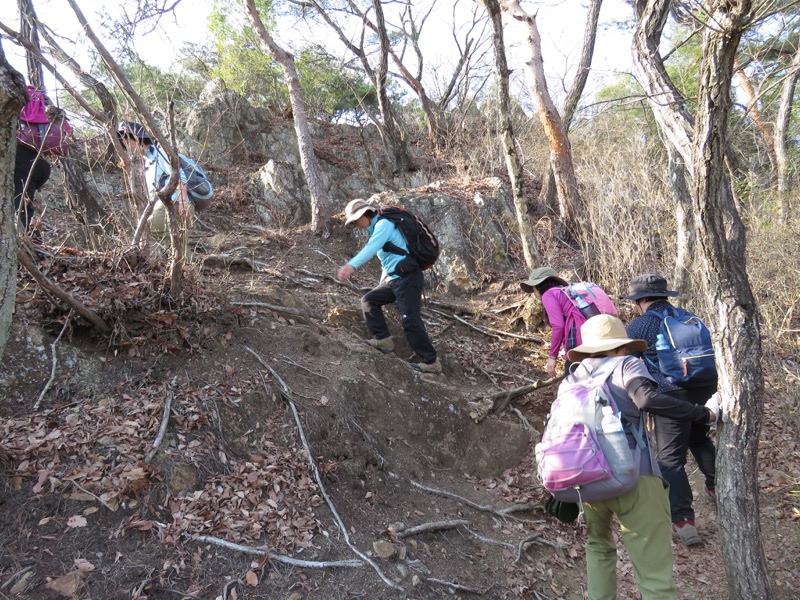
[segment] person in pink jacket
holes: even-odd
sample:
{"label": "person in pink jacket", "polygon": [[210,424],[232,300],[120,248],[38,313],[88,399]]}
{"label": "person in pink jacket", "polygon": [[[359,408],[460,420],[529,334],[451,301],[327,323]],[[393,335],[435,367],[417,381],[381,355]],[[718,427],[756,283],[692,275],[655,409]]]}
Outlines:
{"label": "person in pink jacket", "polygon": [[[529,279],[520,283],[521,288],[527,293],[533,293],[541,300],[549,322],[552,329],[549,353],[546,370],[551,377],[556,377],[556,365],[559,354],[565,355],[569,350],[581,344],[580,325],[586,320],[579,317],[580,313],[575,308],[572,302],[562,290],[568,283],[558,276],[557,272],[551,267],[538,267],[531,272]],[[569,372],[570,362],[565,358],[565,373]]]}

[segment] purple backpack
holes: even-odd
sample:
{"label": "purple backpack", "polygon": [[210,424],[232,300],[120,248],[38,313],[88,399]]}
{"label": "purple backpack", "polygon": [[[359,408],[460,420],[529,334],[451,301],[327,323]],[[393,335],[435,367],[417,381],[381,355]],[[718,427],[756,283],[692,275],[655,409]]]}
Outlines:
{"label": "purple backpack", "polygon": [[21,111],[19,117],[19,126],[16,136],[19,143],[48,156],[66,155],[68,151],[71,127],[63,110],[53,106],[48,106],[43,92],[30,85],[27,88],[27,102]]}
{"label": "purple backpack", "polygon": [[[561,383],[546,423],[541,442],[534,447],[539,476],[544,486],[555,498],[564,502],[588,502],[612,499],[622,495],[631,489],[638,479],[641,451],[645,448],[644,419],[640,419],[639,428],[633,428],[628,420],[619,411],[607,387],[608,379],[625,357],[612,357],[604,359],[591,373],[582,364]],[[636,443],[634,449],[630,448],[628,432]],[[603,407],[611,407],[610,411],[603,412]]]}

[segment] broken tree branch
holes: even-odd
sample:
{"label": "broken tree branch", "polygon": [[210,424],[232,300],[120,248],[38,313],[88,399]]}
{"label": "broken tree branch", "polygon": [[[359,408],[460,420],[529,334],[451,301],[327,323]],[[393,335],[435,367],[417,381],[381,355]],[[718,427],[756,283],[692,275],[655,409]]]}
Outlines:
{"label": "broken tree branch", "polygon": [[41,272],[28,252],[28,248],[27,243],[21,241],[20,245],[17,249],[17,256],[20,263],[40,286],[47,292],[61,301],[92,324],[95,328],[101,331],[106,332],[110,330],[109,326],[97,314],[75,298],[52,282]]}
{"label": "broken tree branch", "polygon": [[311,561],[298,559],[291,557],[274,553],[268,550],[266,546],[254,547],[241,545],[211,536],[200,535],[195,538],[198,541],[211,543],[223,547],[248,554],[261,555],[265,555],[271,560],[298,567],[307,568],[359,568],[363,566],[362,562],[356,559],[336,561]]}
{"label": "broken tree branch", "polygon": [[404,539],[411,536],[434,531],[446,530],[468,525],[468,521],[463,519],[457,520],[439,521],[426,523],[396,532],[396,537],[400,539]]}
{"label": "broken tree branch", "polygon": [[435,578],[426,578],[426,582],[445,586],[457,591],[461,591],[478,595],[482,595],[484,591],[478,589],[447,581]]}
{"label": "broken tree branch", "polygon": [[50,376],[33,406],[34,411],[38,410],[41,402],[44,397],[49,390],[55,378],[57,365],[57,359],[56,348],[57,344],[65,332],[74,313],[71,309],[65,320],[61,330],[58,336],[51,344],[51,349],[52,359]]}
{"label": "broken tree branch", "polygon": [[[560,382],[564,376],[560,376],[543,381],[537,381],[532,384],[522,386],[515,388],[494,393],[485,397],[485,400],[490,400],[492,403],[492,409],[488,412],[500,413],[510,404],[512,400],[525,395],[536,390],[545,388]],[[484,415],[477,420],[480,421],[488,415]]]}
{"label": "broken tree branch", "polygon": [[168,424],[170,414],[173,395],[172,391],[167,393],[161,424],[156,438],[153,443],[152,448],[148,453],[145,459],[145,464],[149,464],[155,455],[163,440]]}
{"label": "broken tree branch", "polygon": [[505,507],[500,508],[490,505],[481,505],[468,499],[448,491],[429,487],[410,479],[410,483],[414,486],[430,493],[458,501],[476,510],[491,513],[501,517],[508,517],[517,512],[522,512],[532,510],[537,507],[530,504],[515,504]]}

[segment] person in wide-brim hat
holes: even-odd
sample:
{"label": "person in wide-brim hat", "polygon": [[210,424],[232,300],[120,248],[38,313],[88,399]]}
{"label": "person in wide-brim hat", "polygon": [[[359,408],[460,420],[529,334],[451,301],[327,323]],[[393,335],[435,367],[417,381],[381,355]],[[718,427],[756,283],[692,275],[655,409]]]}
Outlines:
{"label": "person in wide-brim hat", "polygon": [[528,279],[519,283],[525,293],[534,293],[537,287],[548,279],[551,278],[563,286],[569,285],[566,281],[558,276],[558,273],[551,267],[540,267],[532,270]]}
{"label": "person in wide-brim hat", "polygon": [[368,212],[374,213],[378,213],[378,207],[362,199],[354,199],[348,203],[345,209],[345,227],[348,229],[354,229],[358,220]]}
{"label": "person in wide-brim hat", "polygon": [[679,295],[678,291],[667,289],[667,281],[663,276],[656,274],[646,274],[635,277],[630,283],[628,293],[623,299],[634,301],[644,298],[658,298],[675,297]]}
{"label": "person in wide-brim hat", "polygon": [[595,355],[625,346],[629,352],[643,352],[647,350],[648,346],[644,339],[632,339],[627,336],[625,327],[621,320],[611,315],[601,314],[587,320],[581,327],[582,344],[568,351],[568,357],[571,362],[578,362],[589,356]]}

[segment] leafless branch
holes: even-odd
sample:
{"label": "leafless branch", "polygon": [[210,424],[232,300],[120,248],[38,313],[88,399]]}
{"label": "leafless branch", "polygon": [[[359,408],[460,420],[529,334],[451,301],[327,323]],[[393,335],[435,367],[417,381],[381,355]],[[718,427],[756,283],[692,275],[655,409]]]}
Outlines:
{"label": "leafless branch", "polygon": [[479,511],[488,512],[504,518],[511,516],[513,513],[533,510],[536,506],[529,504],[515,504],[500,508],[490,505],[482,505],[449,491],[429,487],[410,479],[410,482],[413,486],[430,493],[440,496],[455,500],[472,508]]}
{"label": "leafless branch", "polygon": [[61,330],[58,336],[51,344],[51,349],[52,359],[50,376],[33,406],[34,411],[38,410],[41,402],[44,397],[49,390],[55,378],[57,365],[57,359],[56,348],[57,344],[65,332],[74,313],[74,310],[70,310],[65,320]]}
{"label": "leafless branch", "polygon": [[363,566],[362,562],[354,559],[350,560],[334,561],[308,561],[270,552],[266,546],[254,547],[241,545],[211,536],[200,535],[195,538],[197,541],[209,543],[248,554],[259,555],[265,555],[271,560],[297,567],[306,568],[359,568]]}
{"label": "leafless branch", "polygon": [[157,436],[153,443],[152,448],[148,453],[145,459],[145,464],[149,464],[155,455],[163,440],[168,424],[173,396],[172,391],[169,391],[166,396],[162,419]]}

